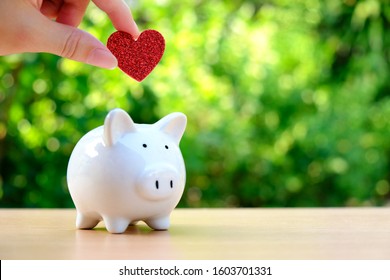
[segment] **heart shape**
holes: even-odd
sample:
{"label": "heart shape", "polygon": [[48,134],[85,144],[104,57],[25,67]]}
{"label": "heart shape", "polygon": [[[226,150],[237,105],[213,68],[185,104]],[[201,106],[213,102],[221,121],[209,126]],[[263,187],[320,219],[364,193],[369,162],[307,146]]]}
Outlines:
{"label": "heart shape", "polygon": [[152,30],[144,30],[136,40],[129,34],[125,32],[119,31],[114,32],[108,39],[107,46],[108,48],[118,60],[118,67],[124,72],[139,82],[146,78],[157,65],[161,59],[165,49],[165,41],[162,35],[158,31]]}

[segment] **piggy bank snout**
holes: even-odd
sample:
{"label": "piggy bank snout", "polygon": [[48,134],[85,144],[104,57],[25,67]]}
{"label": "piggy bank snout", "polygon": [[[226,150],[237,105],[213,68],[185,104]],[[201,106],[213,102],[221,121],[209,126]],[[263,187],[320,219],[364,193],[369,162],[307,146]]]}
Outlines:
{"label": "piggy bank snout", "polygon": [[177,169],[170,165],[159,165],[157,166],[152,166],[147,168],[142,172],[138,178],[137,188],[142,197],[149,200],[162,200],[171,197],[175,193],[179,191],[183,184],[180,179],[180,175]]}

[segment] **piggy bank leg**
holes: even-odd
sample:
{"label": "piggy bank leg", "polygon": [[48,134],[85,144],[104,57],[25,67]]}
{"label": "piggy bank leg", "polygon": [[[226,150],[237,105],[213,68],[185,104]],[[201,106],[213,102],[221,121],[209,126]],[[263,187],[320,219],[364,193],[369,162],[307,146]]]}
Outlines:
{"label": "piggy bank leg", "polygon": [[125,232],[130,223],[130,221],[129,219],[121,218],[116,217],[116,218],[111,217],[103,216],[103,218],[105,225],[107,229],[110,233],[121,233]]}
{"label": "piggy bank leg", "polygon": [[81,213],[78,211],[77,210],[76,224],[76,228],[81,229],[91,229],[95,227],[100,221],[98,218],[89,216]]}
{"label": "piggy bank leg", "polygon": [[145,223],[150,227],[156,230],[166,230],[169,228],[170,224],[169,216],[164,216],[166,217],[162,217],[153,219],[145,220]]}

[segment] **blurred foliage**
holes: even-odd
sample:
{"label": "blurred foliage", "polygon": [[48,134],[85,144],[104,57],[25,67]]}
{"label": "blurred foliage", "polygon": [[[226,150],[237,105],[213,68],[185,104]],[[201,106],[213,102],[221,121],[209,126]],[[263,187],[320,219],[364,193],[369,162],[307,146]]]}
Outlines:
{"label": "blurred foliage", "polygon": [[[153,122],[173,111],[183,111],[188,117],[189,123],[181,145],[187,168],[187,185],[180,206],[198,207],[267,206],[340,206],[385,205],[390,198],[390,7],[388,1],[371,0],[359,1],[280,0],[214,1],[145,0],[131,3],[132,12],[141,30],[157,29],[164,35],[167,45],[163,60],[143,83],[137,83],[118,70],[104,70],[47,54],[32,54],[14,55],[0,58],[0,207],[73,207],[67,188],[66,177],[67,161],[74,146],[84,133],[102,124],[109,109],[120,107],[129,112],[136,122]],[[81,27],[105,42],[114,29],[106,15],[91,4]]]}

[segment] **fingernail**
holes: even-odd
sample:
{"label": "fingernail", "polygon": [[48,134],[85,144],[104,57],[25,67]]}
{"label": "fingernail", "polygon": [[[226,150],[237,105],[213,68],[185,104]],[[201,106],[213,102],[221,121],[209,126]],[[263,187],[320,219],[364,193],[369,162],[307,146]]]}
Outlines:
{"label": "fingernail", "polygon": [[110,52],[104,49],[95,49],[89,53],[86,63],[96,66],[109,69],[113,69],[118,66],[117,65],[117,60],[114,55]]}

